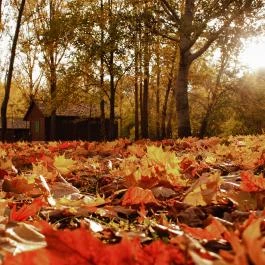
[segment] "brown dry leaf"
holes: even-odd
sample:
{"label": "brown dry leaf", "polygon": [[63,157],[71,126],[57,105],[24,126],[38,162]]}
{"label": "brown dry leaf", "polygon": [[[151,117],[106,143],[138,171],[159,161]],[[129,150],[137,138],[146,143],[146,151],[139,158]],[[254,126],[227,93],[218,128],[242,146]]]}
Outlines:
{"label": "brown dry leaf", "polygon": [[6,192],[12,192],[20,194],[21,193],[26,193],[32,191],[34,188],[34,183],[29,183],[27,179],[23,177],[15,177],[11,179],[5,179],[2,185],[2,190]]}
{"label": "brown dry leaf", "polygon": [[6,251],[10,252],[15,255],[26,251],[30,251],[42,248],[44,248],[46,245],[45,237],[33,226],[29,224],[23,223],[9,223],[6,227],[5,234],[5,238],[8,239],[4,244],[4,242],[0,244],[0,247]]}

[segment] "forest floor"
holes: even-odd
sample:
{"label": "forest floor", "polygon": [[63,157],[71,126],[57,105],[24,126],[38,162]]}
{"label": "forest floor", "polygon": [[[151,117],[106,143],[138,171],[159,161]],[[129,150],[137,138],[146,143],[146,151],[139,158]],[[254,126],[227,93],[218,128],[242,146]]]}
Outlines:
{"label": "forest floor", "polygon": [[143,141],[132,142],[124,139],[106,143],[88,142],[4,143],[0,143],[0,182],[2,188],[0,194],[0,246],[1,264],[54,265],[124,264],[163,265],[169,264],[188,265],[246,265],[250,264],[265,265],[265,210],[265,135],[239,137],[199,139],[189,138],[181,140]]}

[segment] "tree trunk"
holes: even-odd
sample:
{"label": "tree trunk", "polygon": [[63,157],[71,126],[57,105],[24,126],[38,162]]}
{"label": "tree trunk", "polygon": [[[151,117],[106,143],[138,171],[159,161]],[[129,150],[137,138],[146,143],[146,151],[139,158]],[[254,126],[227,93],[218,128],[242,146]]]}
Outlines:
{"label": "tree trunk", "polygon": [[115,137],[115,93],[116,87],[115,89],[114,72],[113,66],[114,62],[114,52],[111,52],[110,55],[110,112],[109,131],[109,140],[113,140]]}
{"label": "tree trunk", "polygon": [[138,84],[139,72],[139,65],[138,67],[139,61],[139,57],[138,40],[137,34],[136,32],[135,43],[135,81],[134,79],[135,85],[135,89],[134,93],[135,99],[135,120],[135,140],[138,140],[139,138],[139,88]]}
{"label": "tree trunk", "polygon": [[8,72],[5,87],[5,92],[4,97],[1,108],[1,113],[2,133],[2,141],[6,141],[7,121],[7,108],[10,95],[10,91],[12,79],[14,63],[15,58],[16,54],[16,48],[18,40],[21,23],[23,13],[25,5],[26,0],[22,0],[20,5],[18,17],[16,25],[15,33],[13,41],[11,50],[11,54]]}
{"label": "tree trunk", "polygon": [[0,31],[3,29],[1,28],[2,26],[2,0],[0,0]]}
{"label": "tree trunk", "polygon": [[160,139],[161,135],[160,130],[160,81],[161,75],[160,58],[160,46],[159,37],[157,41],[157,46],[156,50],[157,54],[156,62],[157,66],[156,91],[156,138],[159,139]]}
{"label": "tree trunk", "polygon": [[178,73],[177,77],[176,98],[176,105],[178,124],[178,136],[182,138],[182,137],[186,137],[191,136],[190,114],[189,108],[188,95],[188,76],[190,65],[187,58],[188,57],[185,53],[181,52],[180,53],[180,57]]}
{"label": "tree trunk", "polygon": [[103,24],[104,22],[103,17],[103,13],[104,9],[103,0],[101,0],[100,4],[101,18],[101,23],[100,25],[101,29],[100,50],[100,137],[102,141],[106,140],[106,135],[105,116],[105,108],[104,96],[104,53],[103,49],[104,41],[104,35]]}
{"label": "tree trunk", "polygon": [[200,128],[199,135],[200,138],[203,138],[205,136],[209,120],[210,114],[210,109],[208,109],[204,117],[203,118]]}
{"label": "tree trunk", "polygon": [[172,88],[173,77],[175,62],[177,56],[177,52],[175,50],[173,55],[171,63],[171,67],[169,75],[169,77],[166,90],[164,101],[162,108],[161,119],[161,135],[162,139],[166,137],[166,122],[168,105],[168,101],[170,92]]}
{"label": "tree trunk", "polygon": [[105,101],[102,99],[101,98],[100,105],[100,128],[101,140],[104,141],[106,140],[106,133],[105,118]]}
{"label": "tree trunk", "polygon": [[172,86],[172,76],[171,76],[168,81],[168,83],[165,95],[164,103],[162,108],[161,119],[161,135],[162,139],[166,137],[166,126],[167,110],[169,96]]}
{"label": "tree trunk", "polygon": [[53,140],[51,141],[57,140],[56,125],[56,114],[57,104],[56,100],[57,88],[57,79],[56,66],[55,66],[53,53],[51,53],[50,56],[51,63],[50,68],[50,86],[51,104],[51,111],[50,130],[50,139],[48,140]]}
{"label": "tree trunk", "polygon": [[143,110],[142,111],[141,124],[141,128],[142,138],[148,138],[149,136],[148,123],[148,119],[149,97],[149,50],[149,38],[148,33],[146,28],[145,31],[144,50],[143,60],[144,59],[143,65],[144,69],[143,92],[143,96],[142,101],[143,99],[142,106]]}

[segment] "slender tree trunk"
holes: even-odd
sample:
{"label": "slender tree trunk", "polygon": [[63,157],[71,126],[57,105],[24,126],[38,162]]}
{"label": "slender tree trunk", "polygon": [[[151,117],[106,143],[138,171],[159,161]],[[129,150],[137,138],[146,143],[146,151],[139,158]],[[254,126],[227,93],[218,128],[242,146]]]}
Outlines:
{"label": "slender tree trunk", "polygon": [[190,114],[189,108],[188,95],[188,75],[190,67],[190,63],[189,63],[186,55],[182,52],[180,52],[180,57],[178,73],[177,77],[176,98],[176,105],[178,124],[178,136],[182,138],[182,137],[186,137],[191,136]]}
{"label": "slender tree trunk", "polygon": [[167,116],[166,131],[165,136],[166,134],[166,138],[172,138],[172,125],[173,113],[175,105],[175,93],[176,92],[172,91],[172,96],[170,97],[169,108],[169,112]]}
{"label": "slender tree trunk", "polygon": [[0,0],[0,30],[1,32],[2,22],[2,0]]}
{"label": "slender tree trunk", "polygon": [[103,0],[101,0],[100,4],[101,18],[101,25],[100,23],[101,30],[100,51],[100,94],[100,130],[101,140],[106,140],[106,133],[105,118],[104,97],[104,73],[104,54],[103,47],[104,43],[104,39],[103,22],[104,24],[103,15],[104,7]]}
{"label": "slender tree trunk", "polygon": [[113,50],[110,54],[110,115],[109,134],[109,139],[112,140],[115,138],[115,93],[116,87],[115,89],[114,72],[114,68],[113,70],[114,62],[114,53]]}
{"label": "slender tree trunk", "polygon": [[156,138],[159,139],[160,139],[161,135],[160,126],[160,81],[161,75],[160,58],[160,44],[159,37],[157,41],[157,46],[156,50],[157,54],[156,62],[157,66],[156,89]]}
{"label": "slender tree trunk", "polygon": [[199,137],[202,138],[205,136],[209,120],[210,114],[210,109],[208,109],[203,119],[201,124],[199,133]]}
{"label": "slender tree trunk", "polygon": [[100,104],[100,126],[101,140],[104,141],[106,140],[106,133],[105,118],[105,103],[104,99],[101,99]]}
{"label": "slender tree trunk", "polygon": [[18,17],[16,25],[15,33],[13,41],[11,50],[11,54],[9,66],[5,87],[5,92],[4,97],[1,108],[1,113],[2,133],[2,141],[6,141],[7,121],[7,108],[10,95],[10,93],[12,78],[13,72],[14,62],[16,54],[16,48],[18,40],[21,23],[22,18],[26,0],[21,0],[21,2],[19,10]]}
{"label": "slender tree trunk", "polygon": [[135,42],[135,81],[134,79],[135,85],[135,94],[134,92],[135,100],[135,140],[138,140],[139,138],[139,88],[138,84],[139,74],[139,55],[138,42],[138,38],[137,34],[139,33],[136,33]]}
{"label": "slender tree trunk", "polygon": [[143,119],[142,121],[143,113],[143,53],[142,51],[143,47],[142,38],[142,31],[140,26],[139,33],[139,83],[140,85],[139,90],[140,108],[140,124],[141,132],[140,136],[142,139],[142,129],[144,125],[143,124]]}
{"label": "slender tree trunk", "polygon": [[51,53],[50,56],[50,63],[51,61],[50,70],[50,87],[51,103],[52,109],[51,107],[52,112],[51,110],[50,131],[50,139],[48,140],[53,140],[51,141],[57,140],[56,125],[56,114],[57,104],[56,100],[57,88],[57,76],[53,53]]}
{"label": "slender tree trunk", "polygon": [[142,126],[141,131],[143,139],[144,138],[148,138],[149,136],[149,130],[148,125],[149,120],[148,116],[149,104],[149,59],[149,36],[146,28],[145,30],[144,49],[144,53],[143,57],[144,60],[143,65],[144,71],[143,90],[143,96],[142,101],[143,99],[142,108],[143,108],[141,120],[142,122]]}
{"label": "slender tree trunk", "polygon": [[170,74],[169,72],[169,77],[166,90],[164,101],[162,108],[161,117],[161,137],[164,138],[166,137],[166,122],[168,105],[168,101],[170,93],[170,92],[172,89],[173,78],[175,66],[175,62],[177,55],[177,53],[175,49],[173,56],[172,55]]}
{"label": "slender tree trunk", "polygon": [[166,125],[167,111],[168,101],[170,92],[172,88],[172,81],[173,77],[171,76],[170,75],[168,82],[165,95],[164,103],[162,108],[161,119],[161,137],[164,138],[166,137]]}

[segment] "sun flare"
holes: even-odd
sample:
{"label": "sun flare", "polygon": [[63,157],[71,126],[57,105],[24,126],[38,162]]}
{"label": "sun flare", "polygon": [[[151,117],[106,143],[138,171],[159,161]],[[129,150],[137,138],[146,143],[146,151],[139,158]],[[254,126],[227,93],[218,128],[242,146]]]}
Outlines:
{"label": "sun flare", "polygon": [[257,38],[253,38],[246,41],[245,42],[243,46],[243,49],[239,56],[239,60],[242,64],[243,65],[249,69],[249,70],[254,71],[260,68],[265,68],[265,37],[255,37]]}

